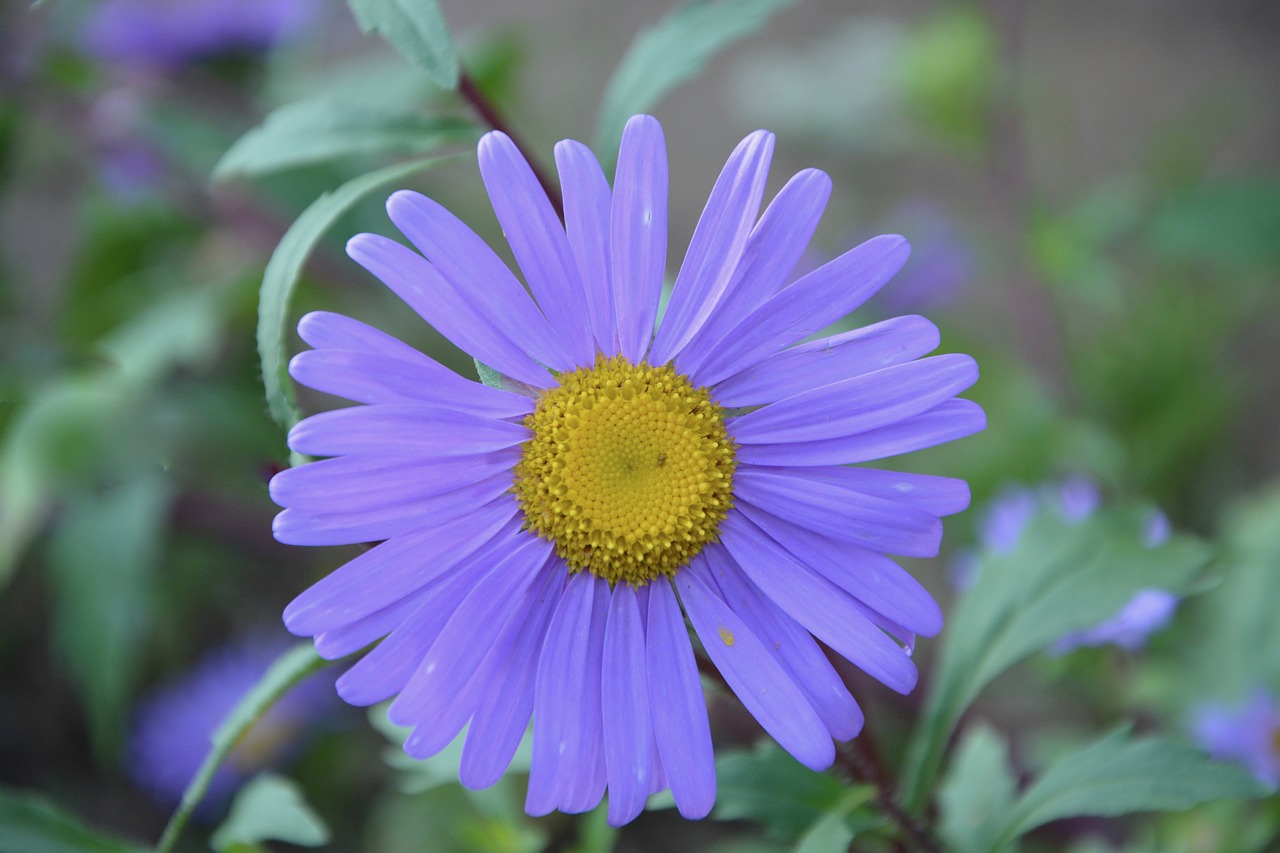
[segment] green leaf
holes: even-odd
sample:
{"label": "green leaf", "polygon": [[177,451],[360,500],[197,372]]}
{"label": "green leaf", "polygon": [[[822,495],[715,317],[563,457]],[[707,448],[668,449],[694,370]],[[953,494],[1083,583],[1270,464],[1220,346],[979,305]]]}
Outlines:
{"label": "green leaf", "polygon": [[260,125],[249,131],[232,145],[214,168],[212,179],[219,180],[234,176],[252,176],[359,155],[424,155],[449,143],[472,141],[478,136],[477,128],[470,122],[457,118],[420,116],[414,113],[375,108],[325,99],[315,99],[292,103],[274,111]]}
{"label": "green leaf", "polygon": [[837,811],[826,814],[813,825],[801,838],[793,849],[795,853],[845,853],[854,837],[854,834],[847,825],[843,811]]}
{"label": "green leaf", "polygon": [[1280,182],[1255,180],[1208,184],[1198,188],[1173,201],[1150,220],[1148,243],[1152,249],[1177,263],[1193,260],[1207,261],[1232,270],[1247,267],[1275,268],[1280,265]]}
{"label": "green leaf", "polygon": [[348,0],[348,4],[362,30],[367,33],[377,32],[385,38],[404,56],[427,72],[432,79],[445,89],[453,89],[457,86],[460,69],[456,51],[450,32],[436,0]]}
{"label": "green leaf", "polygon": [[54,591],[54,629],[57,642],[73,676],[89,720],[95,749],[103,760],[108,760],[118,752],[126,707],[142,661],[141,650],[149,634],[151,582],[159,561],[171,490],[164,476],[145,476],[102,492],[78,496],[70,501],[52,539],[49,558]]}
{"label": "green leaf", "polygon": [[1266,791],[1239,765],[1215,762],[1194,747],[1161,737],[1129,739],[1124,728],[1109,734],[1081,750],[1071,752],[1045,771],[1006,814],[994,851],[1016,837],[1050,821],[1080,815],[1113,816],[1143,811],[1177,812],[1213,800],[1262,796]]}
{"label": "green leaf", "polygon": [[239,845],[252,846],[271,839],[297,845],[314,847],[328,843],[330,833],[325,823],[308,805],[299,786],[288,778],[276,774],[262,773],[246,784],[236,796],[227,818],[212,836],[211,846],[220,853],[226,853]]}
{"label": "green leaf", "polygon": [[740,751],[725,753],[717,759],[718,794],[714,813],[717,820],[747,819],[761,824],[773,838],[796,839],[840,804],[848,791],[833,776],[809,770],[772,742],[760,743],[753,752]]}
{"label": "green leaf", "polygon": [[316,244],[340,217],[371,191],[403,179],[416,172],[437,166],[454,158],[427,159],[389,166],[351,180],[329,193],[324,194],[309,206],[288,229],[267,264],[259,299],[257,342],[268,407],[275,420],[287,429],[302,419],[287,374],[286,327],[290,299],[305,264]]}
{"label": "green leaf", "polygon": [[968,728],[958,747],[939,789],[940,820],[938,833],[955,853],[983,853],[994,846],[999,826],[1014,801],[1017,783],[1009,764],[1008,747],[1003,737],[988,725],[980,723]]}
{"label": "green leaf", "polygon": [[704,2],[692,2],[671,12],[656,25],[640,34],[622,59],[606,87],[595,131],[595,150],[607,172],[615,161],[623,127],[631,115],[648,111],[669,91],[698,73],[702,67],[723,49],[758,30],[779,10],[792,4],[796,0],[708,0]]}
{"label": "green leaf", "polygon": [[912,811],[921,809],[950,734],[962,712],[994,677],[1069,633],[1094,626],[1116,613],[1142,587],[1157,587],[1177,593],[1185,590],[1212,555],[1205,543],[1179,534],[1157,548],[1144,547],[1143,534],[1151,511],[1143,506],[1104,510],[1073,526],[1065,523],[1049,510],[1031,520],[1013,553],[998,556],[986,555],[980,562],[976,581],[961,601],[945,634],[934,684],[908,754],[903,787],[905,804]]}
{"label": "green leaf", "polygon": [[0,853],[127,853],[141,853],[143,848],[109,838],[85,826],[77,819],[41,797],[13,789],[0,789]]}

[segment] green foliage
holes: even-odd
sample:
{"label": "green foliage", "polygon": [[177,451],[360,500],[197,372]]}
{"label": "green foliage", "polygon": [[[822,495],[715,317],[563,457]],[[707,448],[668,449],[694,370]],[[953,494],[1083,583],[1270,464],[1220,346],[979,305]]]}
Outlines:
{"label": "green foliage", "polygon": [[141,853],[143,848],[112,839],[84,826],[76,819],[40,797],[7,789],[0,789],[0,853],[129,853]]}
{"label": "green foliage", "polygon": [[1175,262],[1202,261],[1233,272],[1251,268],[1274,269],[1280,266],[1280,182],[1252,179],[1205,184],[1182,194],[1172,200],[1151,219],[1147,234],[1148,243],[1154,251]]}
{"label": "green foliage", "polygon": [[412,112],[377,108],[325,99],[315,99],[292,103],[273,111],[263,122],[236,141],[219,161],[213,172],[215,181],[239,175],[252,177],[280,170],[356,156],[424,155],[451,143],[472,142],[479,136],[473,123],[461,119],[420,116]]}
{"label": "green foliage", "polygon": [[991,850],[999,850],[1016,837],[1052,820],[1080,815],[1113,816],[1142,811],[1181,811],[1206,801],[1261,796],[1264,789],[1238,765],[1215,762],[1194,748],[1159,736],[1130,739],[1122,728],[1079,750],[1070,753],[1045,770],[1011,808],[996,815],[997,841]]}
{"label": "green foliage", "polygon": [[998,822],[1004,819],[1014,801],[1017,791],[1017,782],[1009,762],[1008,745],[1000,734],[986,724],[978,723],[968,728],[958,746],[938,791],[940,811],[939,833],[955,853],[985,853],[996,845]]}
{"label": "green foliage", "polygon": [[678,8],[636,38],[614,72],[606,87],[597,120],[594,138],[595,151],[608,173],[615,161],[623,127],[630,116],[650,110],[666,93],[698,73],[704,65],[725,48],[757,31],[779,10],[792,4],[795,0],[700,0]]}
{"label": "green foliage", "polygon": [[759,743],[753,751],[737,751],[722,753],[716,760],[718,791],[714,815],[719,820],[747,819],[761,824],[772,838],[797,839],[832,811],[838,809],[848,791],[835,777],[809,770],[771,741]]}
{"label": "green foliage", "polygon": [[238,793],[231,807],[229,815],[212,836],[211,845],[218,853],[235,853],[242,850],[255,850],[261,842],[275,840],[312,848],[329,842],[330,833],[325,823],[308,805],[300,788],[290,779],[272,773],[263,773],[248,782]]}
{"label": "green foliage", "polygon": [[423,69],[437,84],[446,89],[457,87],[460,69],[452,37],[436,0],[348,0],[348,4],[362,30],[367,33],[377,32],[385,38],[405,57]]}
{"label": "green foliage", "polygon": [[1047,511],[1030,521],[1012,554],[982,557],[976,580],[950,620],[925,712],[908,757],[903,789],[910,809],[921,809],[940,761],[942,749],[959,716],[990,681],[1010,667],[1071,632],[1092,627],[1117,612],[1139,588],[1154,586],[1176,592],[1185,589],[1210,559],[1208,546],[1188,536],[1175,536],[1157,548],[1144,547],[1143,532],[1150,510],[1133,507],[1099,512],[1079,524],[1068,525]]}
{"label": "green foliage", "polygon": [[257,339],[263,379],[269,410],[278,423],[288,429],[301,418],[292,386],[288,378],[286,345],[289,303],[304,266],[317,244],[339,218],[369,193],[402,180],[415,173],[448,162],[448,158],[430,158],[385,167],[351,180],[312,203],[289,228],[274,251],[266,267],[260,294]]}

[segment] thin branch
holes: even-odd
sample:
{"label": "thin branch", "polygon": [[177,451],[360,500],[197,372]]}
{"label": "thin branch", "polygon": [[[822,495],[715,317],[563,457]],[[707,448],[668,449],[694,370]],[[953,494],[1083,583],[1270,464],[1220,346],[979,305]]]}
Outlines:
{"label": "thin branch", "polygon": [[899,828],[911,849],[925,853],[942,853],[942,847],[925,826],[907,813],[899,806],[894,796],[892,783],[886,776],[880,763],[864,732],[861,736],[846,744],[837,744],[837,763],[848,775],[872,784],[876,790],[876,802],[881,811]]}
{"label": "thin branch", "polygon": [[472,107],[480,117],[491,129],[500,131],[509,137],[516,147],[524,156],[561,220],[564,220],[563,203],[558,186],[547,175],[522,139],[498,111],[495,106],[480,90],[464,68],[459,75],[458,92]]}

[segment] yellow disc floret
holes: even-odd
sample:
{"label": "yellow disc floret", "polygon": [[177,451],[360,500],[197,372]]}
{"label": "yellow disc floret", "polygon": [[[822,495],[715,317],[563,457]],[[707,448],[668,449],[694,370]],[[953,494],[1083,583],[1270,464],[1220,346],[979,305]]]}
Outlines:
{"label": "yellow disc floret", "polygon": [[705,388],[697,388],[670,366],[631,365],[624,357],[600,358],[594,366],[563,373],[558,386],[545,391],[524,423],[533,433],[515,470],[515,491],[530,530],[554,542],[557,552],[574,571],[586,570],[613,583],[623,581],[640,586],[664,574],[670,576],[716,538],[718,527],[731,505],[734,447],[726,432],[722,413]]}

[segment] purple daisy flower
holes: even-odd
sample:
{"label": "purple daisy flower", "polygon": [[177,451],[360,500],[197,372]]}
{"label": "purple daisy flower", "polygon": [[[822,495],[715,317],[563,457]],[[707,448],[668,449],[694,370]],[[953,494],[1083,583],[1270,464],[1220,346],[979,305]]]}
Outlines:
{"label": "purple daisy flower", "polygon": [[169,67],[237,51],[263,51],[298,30],[310,13],[306,0],[105,0],[94,5],[84,25],[81,40],[86,52],[100,59],[129,65]]}
{"label": "purple daisy flower", "polygon": [[1248,702],[1238,707],[1230,707],[1220,704],[1210,704],[1202,707],[1196,714],[1193,729],[1196,739],[1214,757],[1238,761],[1245,765],[1258,780],[1274,789],[1280,786],[1280,705],[1272,694],[1261,688],[1254,691]]}
{"label": "purple daisy flower", "polygon": [[918,677],[906,646],[941,629],[941,612],[926,590],[887,555],[935,556],[945,516],[968,506],[969,488],[960,480],[848,466],[950,441],[984,428],[979,406],[955,397],[978,378],[974,360],[962,355],[923,356],[938,346],[938,329],[921,317],[903,317],[797,346],[865,301],[904,264],[909,246],[900,236],[875,237],[784,288],[830,196],[830,179],[812,168],[795,175],[760,215],[774,136],[758,130],[737,146],[712,190],[655,333],[667,253],[667,165],[662,128],[654,118],[637,115],[626,125],[612,189],[589,148],[569,140],[555,147],[564,199],[564,225],[509,137],[494,131],[479,142],[479,171],[531,294],[474,232],[433,200],[401,191],[388,200],[389,215],[418,251],[376,234],[357,235],[347,251],[452,342],[500,376],[495,388],[463,378],[399,341],[342,315],[312,313],[298,327],[311,347],[289,365],[296,381],[365,404],[312,416],[290,431],[289,446],[299,453],[330,458],[281,472],[271,482],[277,539],[302,546],[382,541],[300,595],[284,612],[290,631],[314,637],[320,654],[337,659],[386,638],[337,680],[344,699],[360,706],[392,698],[388,718],[412,730],[403,747],[414,758],[435,754],[467,726],[459,778],[470,788],[496,783],[533,718],[533,754],[525,809],[532,815],[591,810],[609,789],[609,823],[623,825],[641,812],[649,795],[668,787],[686,818],[706,816],[716,795],[708,718],[686,615],[704,651],[762,727],[803,764],[819,770],[833,763],[834,744],[860,731],[862,712],[817,643],[818,639],[894,690],[908,693]]}
{"label": "purple daisy flower", "polygon": [[[211,748],[211,736],[238,702],[249,693],[288,644],[258,639],[218,648],[201,660],[188,674],[157,689],[138,706],[130,744],[129,773],[136,783],[164,805],[177,803]],[[329,707],[332,694],[323,677],[313,676],[285,695],[262,716],[235,747],[213,778],[206,797],[206,810],[218,808],[247,777],[284,759]]]}

